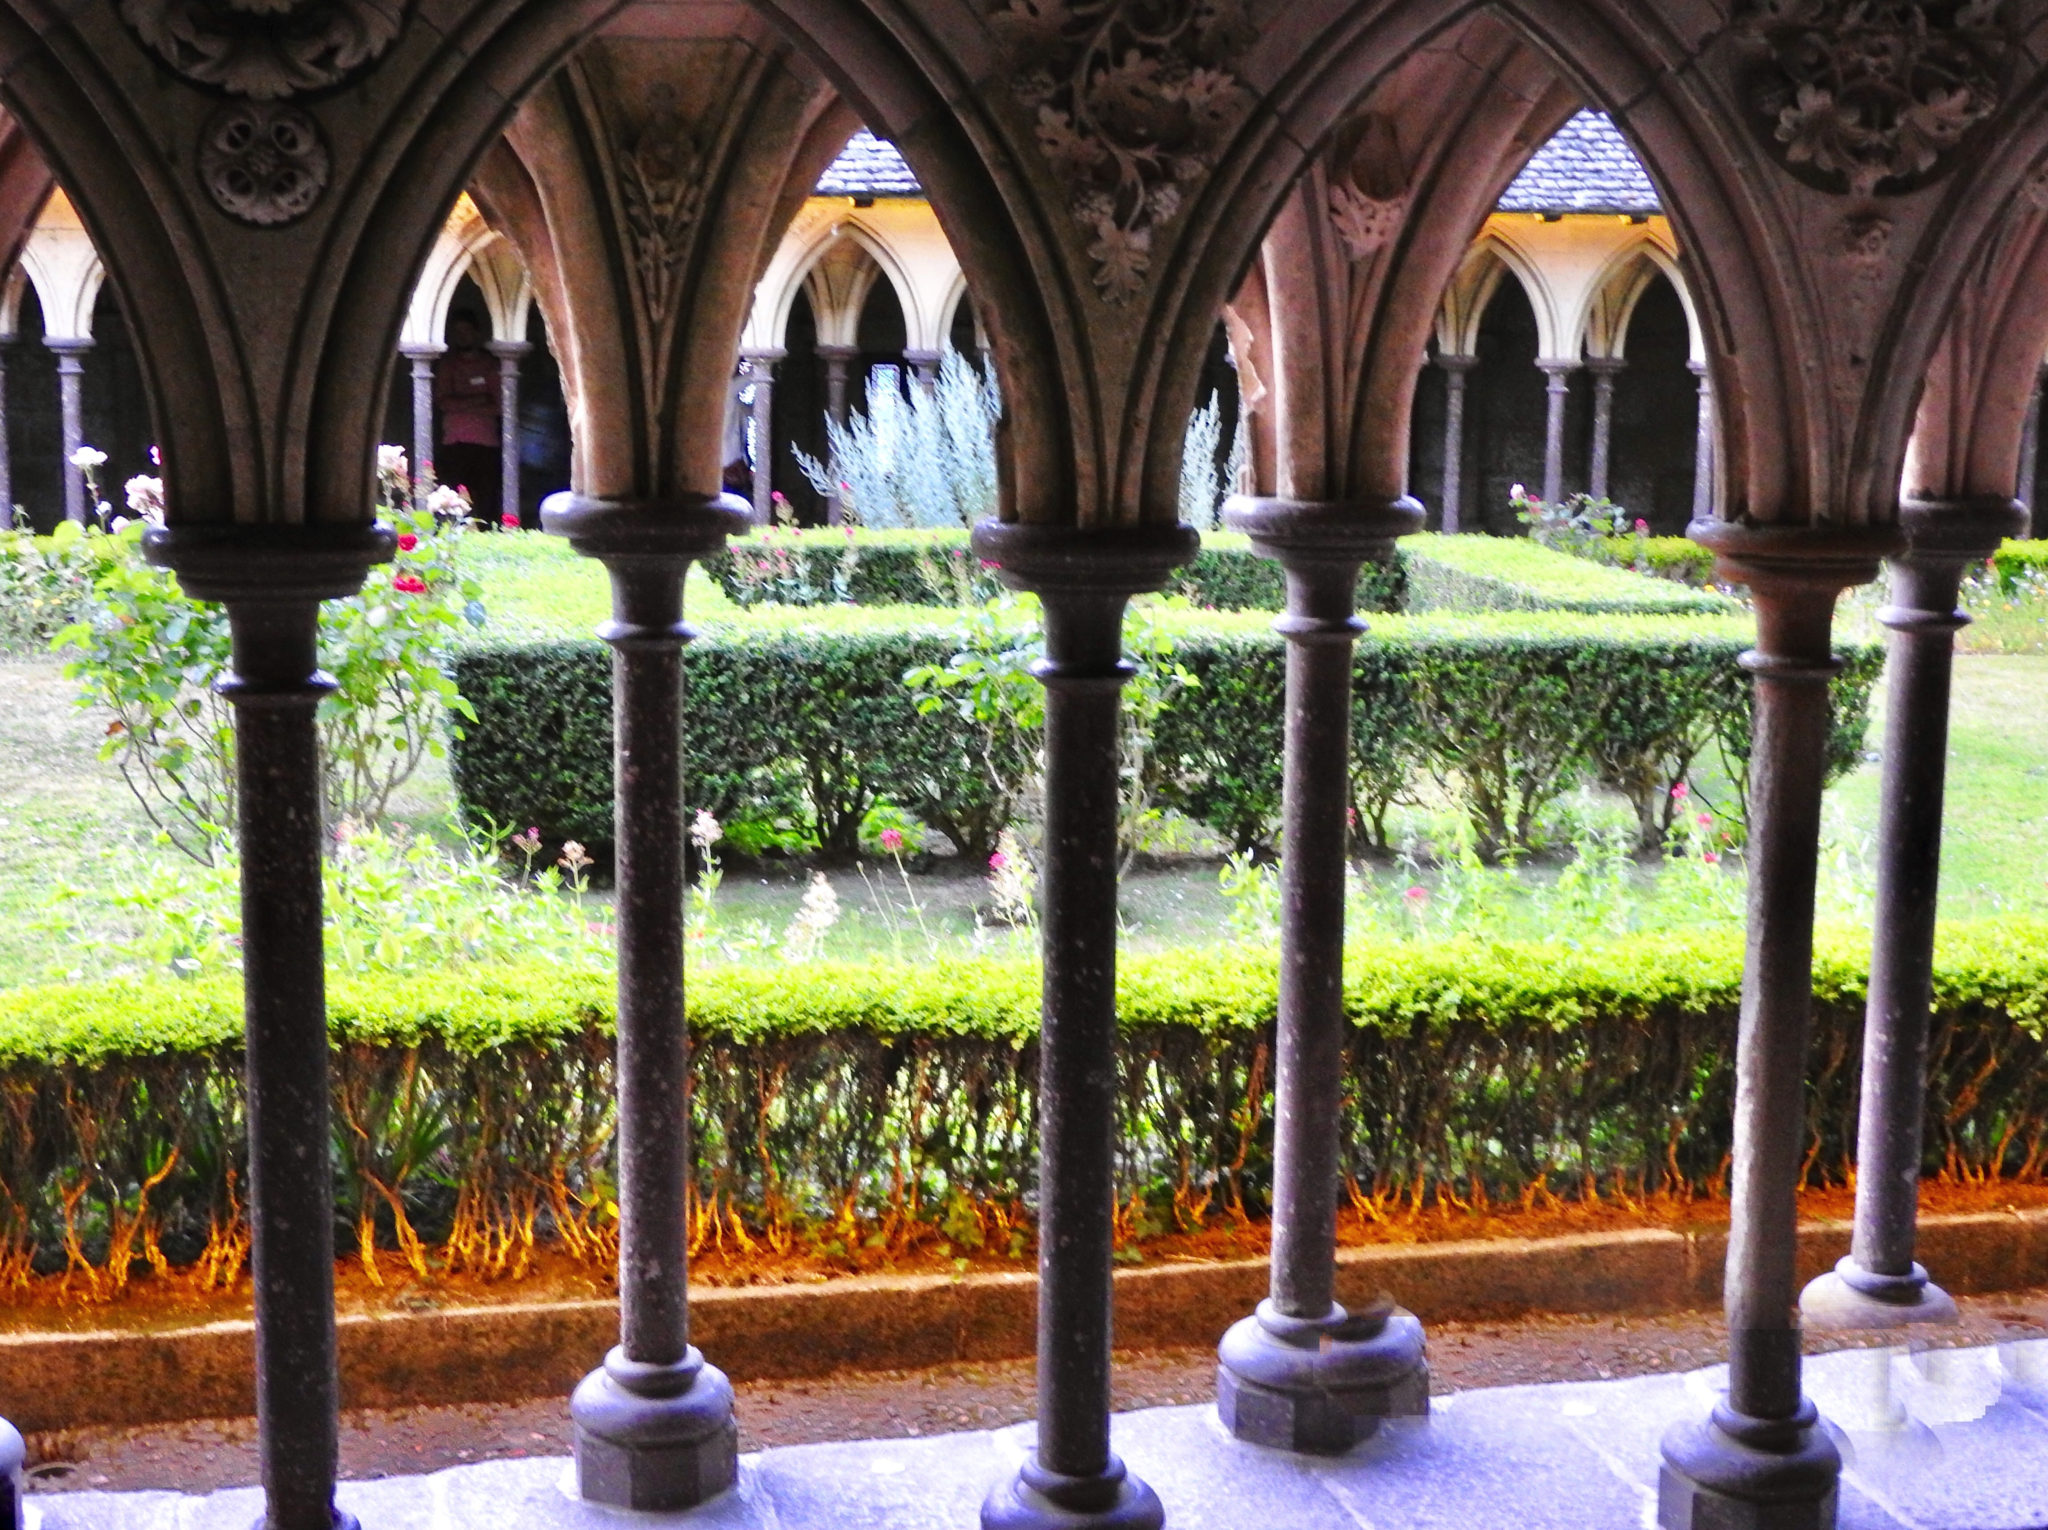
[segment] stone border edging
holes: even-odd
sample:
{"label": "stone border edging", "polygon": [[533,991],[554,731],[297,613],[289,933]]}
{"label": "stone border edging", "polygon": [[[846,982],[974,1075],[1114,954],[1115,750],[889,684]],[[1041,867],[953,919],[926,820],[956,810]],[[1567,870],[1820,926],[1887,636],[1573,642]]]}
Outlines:
{"label": "stone border edging", "polygon": [[[736,1380],[805,1378],[846,1370],[898,1369],[1029,1357],[1033,1352],[1037,1280],[1031,1273],[858,1277],[809,1285],[693,1289],[692,1336]],[[1554,1238],[1384,1245],[1339,1250],[1338,1297],[1351,1305],[1387,1289],[1426,1322],[1515,1318],[1528,1314],[1649,1314],[1710,1306],[1719,1300],[1727,1235],[1644,1229]],[[344,1316],[339,1324],[342,1403],[349,1409],[509,1401],[568,1392],[616,1338],[616,1304],[586,1301]],[[253,1412],[253,1327],[244,1319],[170,1331],[0,1334],[0,1413],[26,1432],[245,1416]],[[1211,1344],[1267,1292],[1266,1260],[1171,1263],[1118,1271],[1115,1280],[1118,1344],[1138,1349]],[[1951,1294],[1978,1294],[2048,1285],[2048,1210],[1925,1218],[1920,1225],[1920,1256]],[[1825,1271],[1848,1249],[1848,1223],[1802,1225],[1799,1280]]]}

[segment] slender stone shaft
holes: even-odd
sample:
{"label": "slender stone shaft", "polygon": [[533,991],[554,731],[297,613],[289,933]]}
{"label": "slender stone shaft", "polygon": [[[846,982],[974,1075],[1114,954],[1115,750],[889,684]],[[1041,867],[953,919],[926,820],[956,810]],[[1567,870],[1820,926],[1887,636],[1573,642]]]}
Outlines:
{"label": "slender stone shaft", "polygon": [[434,362],[446,349],[441,346],[409,345],[401,348],[401,353],[409,362],[410,369],[413,433],[411,468],[416,491],[423,503],[425,491],[438,482],[434,470],[434,457],[436,450],[434,388]]}
{"label": "slender stone shaft", "polygon": [[1812,937],[1822,796],[1830,726],[1828,686],[1837,669],[1830,638],[1835,599],[1842,589],[1870,579],[1899,538],[1886,528],[1763,528],[1718,521],[1693,524],[1692,536],[1715,551],[1722,577],[1751,588],[1759,640],[1742,661],[1754,678],[1746,955],[1737,1042],[1730,1236],[1724,1285],[1730,1356],[1727,1394],[1706,1426],[1681,1425],[1665,1441],[1659,1520],[1666,1530],[1831,1526],[1840,1458],[1802,1392],[1796,1273],[1796,1198],[1805,1146],[1805,1084],[1812,1001]]}
{"label": "slender stone shaft", "polygon": [[1446,401],[1441,521],[1442,533],[1453,534],[1463,530],[1463,490],[1464,424],[1468,377],[1477,363],[1477,356],[1438,355],[1437,364],[1446,373]]}
{"label": "slender stone shaft", "polygon": [[[850,366],[861,355],[857,347],[842,345],[819,345],[816,350],[825,367],[828,416],[843,429],[850,419],[849,387]],[[827,496],[827,517],[830,524],[839,524],[841,520],[841,499],[836,487]],[[837,464],[828,460],[827,465],[836,476]]]}
{"label": "slender stone shaft", "polygon": [[750,409],[752,460],[751,499],[755,524],[766,526],[773,523],[773,411],[774,367],[787,354],[780,349],[743,352],[743,362],[754,389]]}
{"label": "slender stone shaft", "polygon": [[1590,360],[1587,365],[1593,374],[1595,387],[1593,431],[1590,456],[1588,493],[1596,499],[1606,499],[1609,495],[1613,416],[1616,378],[1626,367],[1626,361],[1619,357]]}
{"label": "slender stone shaft", "polygon": [[1956,607],[1964,569],[1989,557],[2003,538],[2025,528],[2026,508],[2015,501],[1986,499],[1908,503],[1901,513],[1909,547],[1892,565],[1892,601],[1879,618],[1893,632],[1888,670],[1871,974],[1865,1025],[1857,1153],[1858,1177],[1851,1253],[1801,1294],[1806,1320],[1827,1328],[1893,1327],[1955,1320],[1956,1306],[1915,1261],[1918,1180],[1924,1141],[1924,1112],[1954,636],[1969,620]]}
{"label": "slender stone shaft", "polygon": [[942,353],[934,350],[905,350],[904,360],[917,384],[927,398],[935,396],[941,368]]}
{"label": "slender stone shaft", "polygon": [[16,524],[8,424],[6,363],[12,337],[0,337],[0,529],[12,529]]}
{"label": "slender stone shaft", "polygon": [[1543,490],[1543,499],[1552,505],[1560,502],[1563,496],[1564,436],[1571,375],[1579,364],[1573,361],[1542,361],[1537,364],[1547,377],[1547,406]]}
{"label": "slender stone shaft", "polygon": [[51,339],[44,343],[56,355],[60,392],[60,417],[63,461],[65,518],[75,523],[84,524],[95,508],[90,506],[85,472],[74,460],[84,442],[82,404],[83,356],[94,345],[91,339]]}
{"label": "slender stone shaft", "polygon": [[334,1509],[338,1432],[329,1058],[325,1005],[322,897],[323,811],[316,710],[334,684],[316,666],[319,601],[353,593],[372,562],[390,557],[390,534],[371,527],[180,527],[150,532],[144,546],[152,560],[173,567],[190,597],[227,604],[233,668],[216,686],[234,707],[242,904],[249,1207],[255,1316],[256,1399],[266,1530],[327,1530],[351,1522]]}
{"label": "slender stone shaft", "polygon": [[620,1344],[578,1388],[572,1400],[579,1488],[586,1499],[635,1510],[676,1510],[694,1506],[732,1486],[737,1469],[730,1383],[688,1342],[687,1261],[689,1162],[683,956],[686,879],[681,739],[682,649],[692,634],[681,618],[683,585],[690,565],[751,523],[746,503],[726,496],[699,497],[664,505],[586,499],[564,494],[544,506],[544,527],[604,564],[612,582],[613,615],[598,631],[614,652],[616,922],[618,930],[617,1044]]}
{"label": "slender stone shaft", "polygon": [[1270,1296],[1254,1316],[1234,1326],[1219,1348],[1219,1411],[1236,1436],[1255,1443],[1296,1450],[1346,1450],[1390,1413],[1419,1411],[1428,1396],[1419,1324],[1389,1308],[1352,1317],[1335,1300],[1336,1219],[1340,1177],[1338,1133],[1348,1027],[1342,1002],[1353,643],[1364,627],[1354,617],[1357,577],[1365,561],[1390,555],[1396,537],[1421,529],[1422,507],[1406,499],[1378,505],[1237,499],[1227,506],[1226,523],[1286,570],[1287,612],[1275,625],[1288,642],[1284,754],[1282,901]]}
{"label": "slender stone shaft", "polygon": [[521,426],[521,372],[523,360],[531,350],[530,342],[500,341],[490,347],[500,362],[501,515],[520,517],[522,501]]}
{"label": "slender stone shaft", "polygon": [[2034,506],[2038,465],[2043,392],[2043,373],[2037,370],[2026,413],[2022,433],[2016,495],[2018,501],[2032,511]]}
{"label": "slender stone shaft", "polygon": [[1035,1451],[1016,1480],[999,1486],[982,1509],[983,1530],[1157,1529],[1164,1516],[1151,1490],[1127,1475],[1109,1447],[1114,1203],[1113,1170],[1117,1111],[1116,971],[1121,688],[1132,672],[1122,657],[1122,618],[1130,595],[1157,587],[1193,553],[1197,539],[1185,526],[1089,534],[1066,528],[984,523],[974,536],[978,555],[999,564],[1004,582],[1039,593],[1044,611],[1046,656],[1036,671],[1046,688],[1046,773],[1041,878],[1043,967],[1039,1105],[1038,1437]]}
{"label": "slender stone shaft", "polygon": [[1711,377],[1703,363],[1691,362],[1688,367],[1697,377],[1695,457],[1695,477],[1692,513],[1695,523],[1707,519],[1713,511],[1714,441],[1715,428]]}

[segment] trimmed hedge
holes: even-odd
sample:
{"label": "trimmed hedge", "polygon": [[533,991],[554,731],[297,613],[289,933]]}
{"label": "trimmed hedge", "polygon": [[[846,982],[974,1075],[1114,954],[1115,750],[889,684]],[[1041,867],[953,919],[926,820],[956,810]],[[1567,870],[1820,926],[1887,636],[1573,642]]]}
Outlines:
{"label": "trimmed hedge", "polygon": [[[971,554],[968,531],[856,531],[829,529],[762,533],[738,541],[703,565],[735,605],[959,605],[963,596],[978,602],[1000,593],[996,577]],[[1207,533],[1195,560],[1177,574],[1169,593],[1184,596],[1194,604],[1220,610],[1278,610],[1284,601],[1284,582],[1278,565],[1253,553],[1246,538],[1226,533]],[[1360,608],[1370,611],[1398,611],[1403,603],[1404,579],[1399,566],[1371,567],[1361,573]]]}
{"label": "trimmed hedge", "polygon": [[1992,565],[2000,587],[2008,593],[2015,591],[2023,578],[2030,575],[2039,580],[2048,581],[2048,540],[2015,540],[2004,543],[1992,558]]}
{"label": "trimmed hedge", "polygon": [[[1726,1165],[1742,952],[1739,931],[1588,945],[1461,942],[1355,950],[1348,971],[1342,1162],[1359,1195],[1381,1200],[1714,1190]],[[982,1207],[1012,1210],[1034,1195],[1037,970],[1028,963],[988,960],[926,965],[708,967],[691,973],[692,1115],[699,1200],[735,1209],[756,1225],[818,1225],[858,1214],[929,1218],[970,1241]],[[613,1129],[611,976],[539,968],[336,980],[331,989],[339,1216],[361,1236],[440,1239],[451,1262],[515,1272],[538,1237],[602,1258]],[[13,990],[0,999],[0,1288],[25,1271],[165,1258],[179,1264],[237,1246],[237,1185],[245,1181],[239,992],[231,985],[159,981]],[[1261,1211],[1269,1182],[1274,953],[1219,948],[1125,958],[1120,969],[1118,1196],[1187,1223],[1209,1203]],[[2048,921],[2007,918],[1944,928],[1938,955],[1924,1164],[1929,1172],[2039,1180],[2048,1153]],[[1818,944],[1808,1098],[1809,1178],[1839,1182],[1853,1154],[1868,934],[1824,930]]]}
{"label": "trimmed hedge", "polygon": [[[1528,842],[1542,808],[1592,773],[1630,795],[1648,845],[1661,839],[1671,786],[1717,740],[1737,763],[1747,758],[1749,679],[1735,661],[1750,639],[1745,623],[1674,618],[1613,619],[1561,615],[1378,617],[1356,651],[1354,797],[1363,829],[1383,844],[1387,806],[1423,776],[1460,784],[1487,849]],[[945,834],[966,854],[986,855],[1034,762],[1022,744],[1004,740],[991,761],[989,737],[951,706],[924,713],[900,678],[914,666],[945,663],[963,640],[935,611],[762,609],[745,622],[711,629],[685,652],[685,758],[690,803],[725,819],[785,819],[829,852],[851,853],[864,815],[884,797]],[[467,649],[454,657],[455,682],[477,714],[451,746],[453,779],[469,820],[603,846],[612,840],[610,657],[595,641]],[[1149,767],[1157,801],[1211,827],[1240,849],[1271,845],[1280,814],[1285,648],[1264,617],[1167,610],[1153,618],[1173,640],[1173,659],[1197,677],[1158,721]],[[1881,647],[1847,649],[1848,672],[1836,683],[1832,768],[1839,775],[1859,761]]]}
{"label": "trimmed hedge", "polygon": [[1714,557],[1708,549],[1682,536],[1645,537],[1615,536],[1564,548],[1572,555],[1699,589],[1708,589],[1716,583]]}
{"label": "trimmed hedge", "polygon": [[1731,599],[1713,592],[1675,589],[1671,583],[1547,548],[1525,538],[1476,535],[1435,536],[1407,538],[1402,551],[1408,582],[1408,608],[1413,611],[1538,610],[1631,615],[1667,614],[1728,615],[1740,609]]}

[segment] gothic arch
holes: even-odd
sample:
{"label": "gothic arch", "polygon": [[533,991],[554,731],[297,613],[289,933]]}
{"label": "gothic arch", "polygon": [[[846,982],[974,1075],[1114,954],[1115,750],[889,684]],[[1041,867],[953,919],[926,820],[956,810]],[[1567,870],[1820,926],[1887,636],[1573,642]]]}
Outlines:
{"label": "gothic arch", "polygon": [[1447,355],[1476,355],[1479,329],[1503,279],[1514,279],[1527,298],[1537,321],[1539,357],[1561,359],[1577,350],[1566,351],[1571,327],[1540,267],[1509,239],[1490,231],[1475,242],[1444,297],[1437,324],[1439,346]]}
{"label": "gothic arch", "polygon": [[1668,280],[1678,296],[1686,316],[1692,362],[1705,363],[1704,339],[1699,318],[1673,248],[1646,230],[1639,239],[1611,257],[1594,283],[1593,291],[1579,320],[1585,355],[1596,358],[1618,358],[1624,354],[1627,336],[1638,302],[1659,275]]}
{"label": "gothic arch", "polygon": [[487,308],[493,341],[523,343],[535,294],[525,266],[513,244],[490,227],[472,199],[465,193],[457,202],[435,244],[415,288],[402,333],[402,344],[421,347],[440,346],[456,291],[465,275],[475,280]]}

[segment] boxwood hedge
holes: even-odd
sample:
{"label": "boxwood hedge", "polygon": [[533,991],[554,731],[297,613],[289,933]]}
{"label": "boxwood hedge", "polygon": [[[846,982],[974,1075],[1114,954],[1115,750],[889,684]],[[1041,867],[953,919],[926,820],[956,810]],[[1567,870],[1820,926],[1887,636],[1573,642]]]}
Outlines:
{"label": "boxwood hedge", "polygon": [[[1390,1200],[1715,1190],[1727,1163],[1741,947],[1733,931],[1598,943],[1380,945],[1351,953],[1345,988],[1350,1025],[1339,1131],[1345,1171],[1359,1196]],[[712,966],[690,974],[697,1196],[759,1225],[825,1224],[859,1214],[938,1219],[971,1242],[981,1209],[1029,1207],[1034,1197],[1037,969],[1023,961],[970,960],[934,965]],[[516,1270],[537,1239],[602,1257],[613,1136],[612,979],[602,972],[500,968],[337,980],[330,989],[338,1217],[361,1238],[441,1240],[448,1260]],[[236,1187],[245,1181],[239,994],[232,985],[161,980],[13,990],[0,999],[0,1289],[32,1268],[106,1270],[140,1257],[181,1262],[241,1247]],[[1275,956],[1268,949],[1214,948],[1126,958],[1120,970],[1118,1197],[1158,1218],[1195,1219],[1205,1204],[1261,1212],[1269,1179]],[[2048,922],[2012,917],[1944,928],[1938,954],[1924,1165],[1931,1172],[2038,1180],[2048,1151]],[[1820,932],[1807,1107],[1810,1178],[1839,1182],[1853,1153],[1867,933]]]}
{"label": "boxwood hedge", "polygon": [[[1388,804],[1428,777],[1455,787],[1489,848],[1528,842],[1543,808],[1578,781],[1596,775],[1630,796],[1649,844],[1661,837],[1670,787],[1717,738],[1738,765],[1747,752],[1749,680],[1735,661],[1749,639],[1745,623],[1681,618],[1610,619],[1552,614],[1377,618],[1357,647],[1354,798],[1364,832],[1383,843]],[[1034,760],[1012,744],[990,756],[984,731],[950,707],[924,713],[900,678],[915,666],[944,663],[962,644],[957,628],[936,611],[763,608],[744,621],[712,629],[686,651],[685,753],[690,802],[724,819],[785,819],[827,852],[851,852],[864,814],[884,798],[944,833],[966,854],[985,855]],[[477,714],[452,747],[453,780],[471,821],[604,846],[612,837],[610,658],[599,643],[584,641],[469,649],[455,657],[455,680]],[[1209,826],[1240,849],[1270,846],[1280,814],[1284,647],[1263,616],[1167,610],[1155,618],[1197,683],[1179,693],[1158,725],[1150,764],[1156,801]],[[1853,647],[1835,690],[1834,770],[1851,769],[1859,757],[1881,649]]]}

